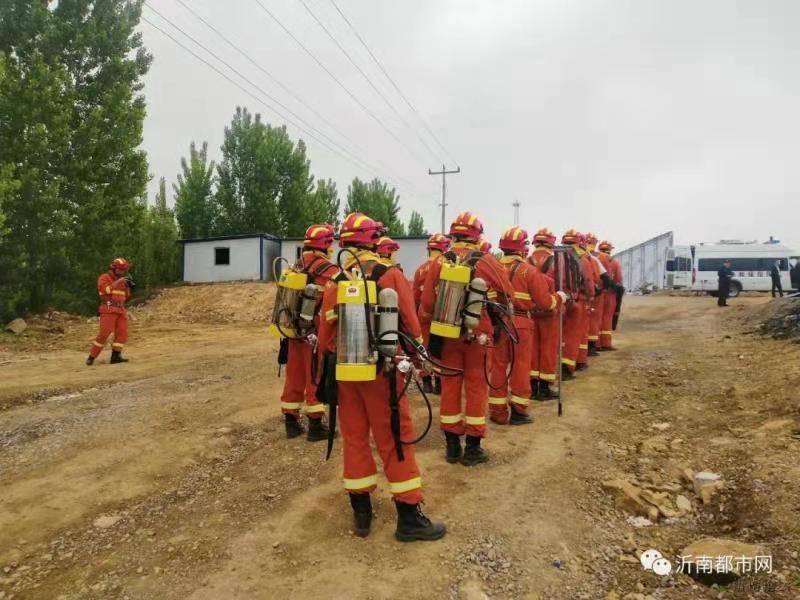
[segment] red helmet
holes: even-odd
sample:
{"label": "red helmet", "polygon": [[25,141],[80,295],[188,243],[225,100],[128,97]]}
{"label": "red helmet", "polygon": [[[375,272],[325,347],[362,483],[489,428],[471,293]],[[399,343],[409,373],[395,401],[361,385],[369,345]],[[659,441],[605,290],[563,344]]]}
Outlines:
{"label": "red helmet", "polygon": [[121,271],[125,272],[129,270],[131,265],[126,259],[119,257],[121,258],[115,258],[110,264],[109,269],[113,271]]}
{"label": "red helmet", "polygon": [[341,226],[339,236],[339,245],[343,247],[348,246],[374,246],[380,235],[382,229],[382,225],[364,214],[356,212],[348,214],[345,218]]}
{"label": "red helmet", "polygon": [[398,243],[390,237],[386,236],[381,236],[377,242],[377,248],[376,250],[378,255],[387,258],[391,258],[392,254],[399,250],[400,247]]}
{"label": "red helmet", "polygon": [[523,254],[527,254],[529,243],[527,231],[516,226],[508,229],[503,233],[499,242],[500,249],[506,252],[510,252]]}
{"label": "red helmet", "polygon": [[450,235],[477,241],[480,237],[484,229],[483,224],[477,216],[470,212],[461,212],[452,223],[450,229]]}
{"label": "red helmet", "polygon": [[570,229],[564,233],[562,237],[562,243],[570,245],[579,243],[579,238],[582,237],[580,233],[573,229]]}
{"label": "red helmet", "polygon": [[586,249],[587,245],[587,235],[582,233],[578,233],[577,236],[577,242],[578,246],[584,249]]}
{"label": "red helmet", "polygon": [[585,235],[586,240],[586,244],[589,246],[595,246],[597,245],[598,239],[595,234],[591,233],[589,233]]}
{"label": "red helmet", "polygon": [[448,237],[439,233],[437,233],[430,236],[428,240],[427,245],[428,250],[438,250],[442,252],[446,252],[450,249],[451,241]]}
{"label": "red helmet", "polygon": [[314,224],[307,229],[304,239],[304,247],[322,250],[327,250],[334,241],[335,231],[333,226],[329,224]]}
{"label": "red helmet", "polygon": [[488,239],[482,236],[478,240],[477,244],[480,252],[489,253],[492,249],[492,244]]}
{"label": "red helmet", "polygon": [[610,241],[605,240],[599,243],[598,249],[602,252],[606,253],[610,253],[614,248],[614,247]]}
{"label": "red helmet", "polygon": [[541,244],[553,247],[552,246],[555,244],[557,237],[549,229],[545,227],[536,232],[533,238],[534,244]]}

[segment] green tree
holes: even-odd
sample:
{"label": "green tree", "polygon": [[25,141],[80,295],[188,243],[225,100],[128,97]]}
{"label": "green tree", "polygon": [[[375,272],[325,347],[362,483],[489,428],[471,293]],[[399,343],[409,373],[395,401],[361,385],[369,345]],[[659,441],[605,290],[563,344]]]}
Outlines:
{"label": "green tree", "polygon": [[7,0],[0,5],[0,165],[12,165],[11,179],[19,183],[3,203],[9,233],[0,243],[0,254],[12,266],[2,287],[5,311],[40,310],[50,305],[68,308],[88,308],[96,304],[95,277],[113,256],[134,252],[145,212],[144,199],[147,177],[146,155],[140,148],[145,107],[141,81],[151,62],[136,30],[140,16],[142,0],[61,0],[57,3]]}
{"label": "green tree", "polygon": [[333,225],[338,226],[340,222],[340,202],[337,189],[336,184],[333,180],[318,180],[310,202],[310,209],[306,223],[329,223]]}
{"label": "green tree", "polygon": [[363,212],[372,218],[382,222],[391,236],[405,236],[405,227],[400,218],[400,212],[399,197],[394,188],[376,178],[367,184],[356,177],[348,188],[347,201],[345,213],[358,212]]}
{"label": "green tree", "polygon": [[216,234],[230,234],[264,232],[279,235],[302,235],[307,224],[313,181],[304,143],[300,140],[295,145],[284,127],[274,127],[262,122],[259,114],[253,115],[245,108],[237,107],[231,125],[225,129],[225,137],[222,148],[223,159],[218,168],[218,185],[215,197],[216,215]]}
{"label": "green tree", "polygon": [[167,205],[166,183],[164,178],[160,179],[159,190],[153,205],[148,206],[145,224],[142,230],[141,247],[139,254],[139,260],[136,266],[136,281],[145,291],[150,290],[156,286],[176,281],[180,275],[180,250],[178,241],[178,231],[173,211]]}
{"label": "green tree", "polygon": [[423,236],[428,234],[428,233],[425,227],[424,220],[421,214],[414,210],[412,211],[408,226],[408,236]]}
{"label": "green tree", "polygon": [[215,163],[207,159],[207,142],[203,143],[201,150],[197,150],[194,141],[190,145],[189,158],[184,157],[180,160],[182,173],[178,174],[177,183],[173,185],[175,204],[175,215],[177,219],[181,237],[186,238],[204,237],[210,235],[214,227],[214,201]]}

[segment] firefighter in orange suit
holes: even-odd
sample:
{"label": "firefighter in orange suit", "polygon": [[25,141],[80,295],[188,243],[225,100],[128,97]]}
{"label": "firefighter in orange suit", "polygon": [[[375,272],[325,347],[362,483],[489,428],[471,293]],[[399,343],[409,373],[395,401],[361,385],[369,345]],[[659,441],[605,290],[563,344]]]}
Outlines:
{"label": "firefighter in orange suit", "polygon": [[588,368],[588,348],[592,315],[594,311],[595,300],[600,280],[600,272],[598,262],[591,254],[588,249],[588,235],[578,233],[578,247],[580,252],[582,269],[587,280],[586,285],[585,318],[583,322],[583,330],[579,347],[576,369],[581,370]]}
{"label": "firefighter in orange suit", "polygon": [[581,290],[569,305],[565,312],[564,321],[562,360],[562,379],[572,379],[577,366],[580,347],[588,333],[588,318],[587,305],[594,293],[594,288],[592,276],[593,268],[587,255],[580,245],[582,235],[571,228],[562,237],[562,243],[570,249],[580,264],[581,272]]}
{"label": "firefighter in orange suit", "polygon": [[[556,373],[558,358],[558,320],[563,312],[563,307],[559,306],[556,310],[550,311],[534,310],[534,338],[530,376],[532,389],[532,397],[542,401],[558,397],[549,387],[556,379]],[[555,261],[553,247],[556,241],[556,236],[548,228],[541,228],[533,237],[534,249],[529,257],[528,262],[547,278],[548,290],[551,294],[555,292]]]}
{"label": "firefighter in orange suit", "polygon": [[114,364],[129,362],[121,355],[128,336],[128,325],[125,304],[130,297],[133,286],[133,280],[127,275],[131,265],[123,258],[116,258],[111,263],[107,272],[100,275],[97,281],[97,289],[101,303],[99,308],[100,330],[89,350],[89,354],[85,362],[87,366],[91,366],[102,351],[108,338],[113,334],[112,353],[109,363]]}
{"label": "firefighter in orange suit", "polygon": [[[597,291],[594,301],[593,310],[590,315],[590,326],[588,340],[588,356],[594,356],[598,355],[597,349],[601,325],[603,319],[605,306],[602,295],[602,285],[601,289]],[[607,276],[608,266],[607,256],[597,251],[598,238],[592,233],[587,234],[587,250],[591,256],[595,259],[595,266],[598,273],[598,278],[603,282]]]}
{"label": "firefighter in orange suit", "polygon": [[[390,381],[383,368],[378,368],[376,379],[369,381],[337,381],[340,426],[343,439],[344,483],[354,512],[355,533],[362,537],[368,535],[372,519],[371,493],[377,486],[377,469],[370,445],[370,433],[380,456],[398,514],[396,537],[399,541],[432,540],[441,538],[446,532],[444,524],[430,522],[421,509],[422,493],[420,472],[416,463],[413,445],[403,445],[403,457],[399,457],[391,426]],[[340,231],[340,247],[351,249],[359,259],[345,253],[344,273],[340,277],[359,277],[354,272],[360,265],[365,279],[376,282],[377,290],[392,289],[397,292],[400,329],[421,344],[421,328],[416,314],[411,287],[402,272],[375,253],[380,224],[362,213],[351,213],[344,219]],[[329,353],[337,351],[337,326],[339,317],[338,286],[332,282],[325,290],[319,333],[319,347]],[[407,396],[401,395],[399,399],[399,434],[402,441],[415,439]],[[403,377],[397,377],[398,394],[402,394]],[[346,340],[339,340],[339,351],[347,351]]]}
{"label": "firefighter in orange suit", "polygon": [[[489,457],[481,445],[481,439],[485,436],[488,387],[484,370],[488,344],[494,330],[486,311],[482,310],[479,324],[471,336],[462,331],[458,338],[431,337],[431,352],[439,357],[445,365],[463,370],[463,376],[443,377],[440,410],[440,422],[446,438],[446,461],[470,466],[486,461]],[[465,211],[455,219],[450,228],[450,236],[453,240],[452,249],[445,254],[444,260],[431,265],[425,282],[419,309],[420,320],[424,327],[430,327],[439,290],[440,275],[445,261],[449,263],[462,262],[472,267],[472,276],[482,278],[488,286],[487,300],[509,306],[513,297],[513,291],[505,269],[492,255],[481,252],[477,245],[483,231],[483,225],[476,215]],[[466,434],[466,445],[462,453],[461,438]],[[465,395],[465,403],[462,407],[462,387]]]}
{"label": "firefighter in orange suit", "polygon": [[[530,367],[534,341],[533,311],[555,311],[568,298],[563,292],[551,293],[546,277],[526,261],[529,243],[527,231],[514,226],[504,232],[498,244],[504,255],[500,261],[507,271],[513,289],[514,323],[518,339],[515,345],[506,331],[501,331],[492,353],[492,363],[488,404],[491,420],[500,424],[521,425],[531,423],[532,419],[528,413],[531,391]],[[507,394],[509,386],[511,394],[510,401]]]}
{"label": "firefighter in orange suit", "polygon": [[[415,307],[419,307],[426,277],[429,269],[433,262],[440,262],[444,253],[450,249],[451,241],[447,236],[438,233],[430,236],[427,242],[428,258],[415,272],[412,285]],[[436,375],[423,375],[422,381],[423,385],[423,390],[426,394],[430,393],[441,394],[441,381]],[[426,347],[429,341],[429,329],[423,329],[423,339]]]}
{"label": "firefighter in orange suit", "polygon": [[[300,422],[300,411],[305,401],[304,411],[308,420],[307,442],[327,440],[328,430],[323,420],[324,406],[317,401],[312,366],[315,355],[314,350],[315,338],[295,339],[287,338],[283,343],[288,344],[288,355],[286,367],[286,377],[283,392],[280,399],[287,437],[291,439],[302,435],[303,428]],[[294,267],[296,271],[306,273],[309,282],[317,286],[319,300],[314,321],[318,326],[322,292],[328,282],[338,274],[339,268],[330,261],[335,231],[330,224],[316,224],[309,227],[305,233],[302,256]]]}
{"label": "firefighter in orange suit", "polygon": [[376,252],[382,259],[390,261],[394,266],[401,267],[394,260],[394,255],[400,248],[399,244],[389,236],[381,236],[378,241],[376,248]]}
{"label": "firefighter in orange suit", "polygon": [[490,253],[492,249],[492,244],[485,236],[481,236],[478,241],[478,249],[482,252],[486,254]]}
{"label": "firefighter in orange suit", "polygon": [[623,277],[621,265],[617,259],[610,258],[613,250],[613,245],[607,241],[602,241],[599,246],[599,255],[604,256],[608,265],[607,269],[610,276],[614,283],[614,286],[608,287],[603,291],[602,296],[604,306],[598,346],[598,350],[603,351],[608,351],[615,350],[612,344],[612,325],[617,303],[617,287],[623,285]]}

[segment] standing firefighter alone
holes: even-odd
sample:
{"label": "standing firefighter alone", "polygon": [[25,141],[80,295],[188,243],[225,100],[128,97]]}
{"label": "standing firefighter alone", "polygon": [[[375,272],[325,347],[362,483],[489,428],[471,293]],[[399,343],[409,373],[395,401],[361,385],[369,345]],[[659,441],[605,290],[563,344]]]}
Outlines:
{"label": "standing firefighter alone", "polygon": [[733,272],[731,269],[731,260],[725,260],[722,267],[718,271],[718,306],[723,307],[727,307],[727,300],[730,294],[731,286],[731,281],[733,277]]}
{"label": "standing firefighter alone", "polygon": [[286,379],[280,401],[288,439],[299,436],[304,432],[300,420],[300,411],[305,401],[305,413],[308,419],[307,441],[319,441],[327,439],[328,431],[322,420],[324,406],[317,401],[313,366],[316,359],[316,344],[322,293],[327,283],[339,273],[338,268],[329,260],[334,239],[334,229],[331,225],[321,224],[309,227],[305,234],[303,252],[299,261],[280,278],[279,287],[296,290],[294,294],[286,294],[291,299],[286,307],[281,294],[276,300],[272,330],[282,336],[279,362],[286,363]]}
{"label": "standing firefighter alone", "polygon": [[130,297],[134,284],[132,279],[128,274],[131,265],[123,258],[116,258],[111,263],[107,272],[100,275],[97,281],[97,289],[101,302],[99,308],[100,330],[89,350],[89,355],[86,360],[86,365],[91,366],[102,351],[108,338],[113,334],[112,352],[110,364],[127,363],[127,359],[122,357],[122,352],[128,337],[127,311],[124,304]]}
{"label": "standing firefighter alone", "polygon": [[[409,283],[400,270],[374,253],[382,226],[366,215],[354,212],[344,219],[340,232],[340,262],[343,273],[327,286],[324,294],[319,335],[320,348],[324,351],[321,394],[331,406],[330,424],[333,431],[337,405],[343,442],[344,484],[354,512],[355,534],[364,537],[369,533],[373,514],[370,494],[377,487],[377,469],[370,444],[370,433],[380,456],[398,514],[395,536],[399,541],[436,540],[446,534],[444,525],[430,521],[420,508],[423,498],[420,472],[416,462],[413,441],[414,433],[401,370],[411,366],[402,354],[397,342],[399,336],[411,341],[418,350],[421,343],[421,330],[414,308],[413,295]],[[386,329],[384,324],[392,321],[395,325]]]}

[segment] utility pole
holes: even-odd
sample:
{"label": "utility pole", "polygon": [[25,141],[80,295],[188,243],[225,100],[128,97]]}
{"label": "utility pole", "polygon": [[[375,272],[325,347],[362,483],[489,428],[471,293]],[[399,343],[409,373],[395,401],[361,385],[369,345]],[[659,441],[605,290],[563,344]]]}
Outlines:
{"label": "utility pole", "polygon": [[519,226],[520,216],[520,204],[519,200],[515,200],[512,204],[512,205],[514,209],[514,226]]}
{"label": "utility pole", "polygon": [[456,174],[461,173],[460,166],[457,166],[456,170],[447,170],[443,163],[441,171],[431,171],[429,168],[429,175],[442,175],[442,190],[441,213],[441,230],[443,234],[447,234],[446,223],[446,174]]}

